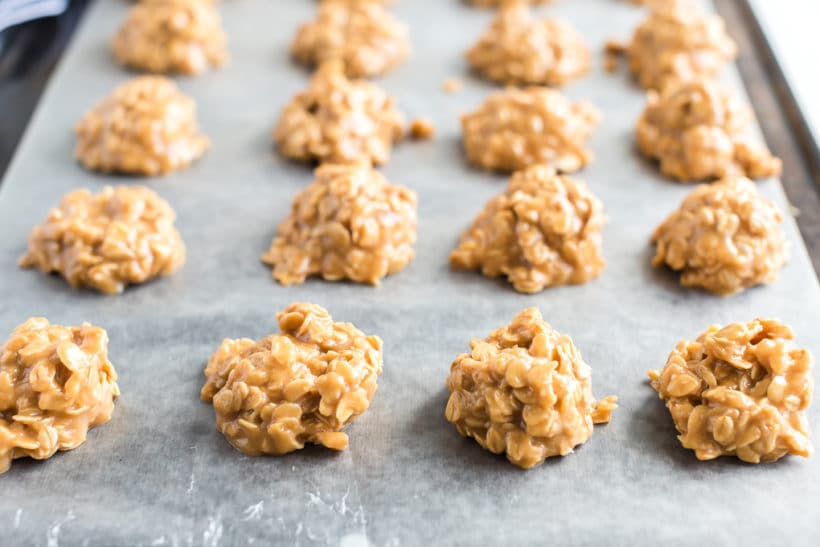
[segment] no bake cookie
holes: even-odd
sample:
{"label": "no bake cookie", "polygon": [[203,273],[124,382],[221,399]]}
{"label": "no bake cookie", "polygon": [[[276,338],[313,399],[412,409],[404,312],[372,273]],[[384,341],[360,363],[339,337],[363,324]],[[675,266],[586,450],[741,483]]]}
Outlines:
{"label": "no bake cookie", "polygon": [[410,50],[407,28],[393,17],[381,2],[356,0],[325,0],[320,5],[316,19],[300,27],[291,45],[291,53],[295,59],[304,64],[312,66],[331,60],[341,61],[346,73],[349,77],[370,77],[384,74],[403,62],[408,57]]}
{"label": "no bake cookie", "polygon": [[650,3],[650,14],[637,28],[626,50],[631,70],[642,87],[649,89],[661,89],[670,81],[691,79],[698,76],[709,78],[718,74],[737,54],[737,46],[726,33],[724,21],[719,15],[701,13],[692,0],[667,0],[662,2]]}
{"label": "no bake cookie", "polygon": [[659,161],[661,172],[665,175],[681,181],[709,180],[729,176],[744,176],[752,178],[762,178],[780,175],[782,166],[780,160],[772,155],[764,146],[756,143],[751,133],[753,113],[736,95],[715,81],[697,77],[691,80],[669,84],[661,94],[650,90],[646,107],[637,125],[636,134],[638,146],[644,155]]}
{"label": "no bake cookie", "polygon": [[699,460],[708,460],[723,456],[733,456],[750,463],[771,462],[789,454],[808,457],[813,451],[809,438],[810,432],[806,413],[813,396],[813,358],[809,351],[795,346],[793,332],[787,325],[771,319],[757,319],[753,321],[733,323],[723,327],[712,325],[695,340],[681,340],[671,353],[663,369],[649,372],[651,384],[669,409],[683,447],[694,451]]}
{"label": "no bake cookie", "polygon": [[588,102],[572,102],[558,91],[534,86],[525,88],[510,88],[493,94],[474,112],[462,115],[461,121],[464,149],[470,163],[488,170],[511,172],[536,164],[546,164],[561,172],[571,173],[579,170],[591,160],[592,155],[585,147],[585,143],[598,123],[600,115],[597,109]]}
{"label": "no bake cookie", "polygon": [[114,399],[118,397],[117,375],[107,355],[108,338],[105,329],[87,324],[77,327],[66,327],[49,323],[45,318],[35,317],[18,326],[0,348],[0,474],[8,471],[14,458],[29,457],[39,460],[50,458],[58,451],[72,450],[86,441],[88,430],[109,421],[114,407]]}
{"label": "no bake cookie", "polygon": [[605,264],[601,254],[601,232],[605,219],[602,205],[583,182],[559,175],[547,166],[535,166],[512,175],[505,192],[491,199],[462,236],[458,246],[450,255],[450,263],[456,269],[481,271],[487,277],[505,276],[518,292],[535,293],[552,286],[583,283],[599,275]]}
{"label": "no bake cookie", "polygon": [[162,76],[141,76],[133,79],[115,89],[112,95],[99,103],[83,117],[76,127],[77,141],[75,155],[84,167],[93,171],[152,176],[163,174],[185,167],[202,156],[210,144],[208,138],[199,132],[194,100],[180,92],[172,80]]}
{"label": "no bake cookie", "polygon": [[218,429],[235,448],[251,456],[285,454],[303,448],[306,443],[319,444],[335,450],[344,450],[348,444],[348,435],[341,430],[367,410],[377,388],[377,379],[383,368],[382,341],[376,336],[368,336],[351,324],[334,322],[326,310],[316,304],[294,303],[276,315],[281,332],[255,341],[248,339],[226,339],[210,359],[205,370],[207,381],[201,392],[202,400],[213,404]]}
{"label": "no bake cookie", "polygon": [[111,45],[115,58],[123,65],[136,70],[155,73],[175,73],[192,75],[203,72],[210,67],[219,67],[227,61],[226,38],[218,11],[212,2],[197,0],[143,0],[132,7],[125,21],[114,36]]}
{"label": "no bake cookie", "polygon": [[147,187],[104,187],[96,195],[84,189],[69,192],[62,199],[58,207],[52,209],[43,223],[33,228],[28,239],[28,250],[20,259],[20,267],[36,268],[45,273],[57,272],[73,287],[87,287],[109,294],[122,292],[126,285],[142,283],[156,277],[169,275],[182,266],[185,260],[185,248],[179,233],[174,226],[175,213],[169,204]]}
{"label": "no bake cookie", "polygon": [[383,277],[402,270],[415,256],[413,247],[416,239],[417,199],[414,192],[404,187],[390,184],[385,177],[364,162],[346,164],[324,164],[316,170],[314,182],[295,197],[290,214],[280,225],[276,237],[262,259],[273,267],[272,276],[283,285],[303,283],[309,275],[319,275],[328,280],[348,279],[357,282],[377,285]]}
{"label": "no bake cookie", "polygon": [[405,117],[396,107],[393,99],[377,86],[365,80],[348,80],[339,62],[329,62],[323,64],[313,77],[308,88],[294,97],[283,109],[273,132],[273,138],[280,153],[286,157],[299,161],[318,162],[358,161],[364,158],[376,165],[383,164],[388,160],[393,143],[400,140],[404,133]]}
{"label": "no bake cookie", "polygon": [[569,23],[558,19],[539,19],[533,16],[526,4],[519,1],[505,3],[492,23],[475,45],[468,50],[466,57],[474,70],[487,79],[506,84],[525,84],[559,86],[563,85],[587,72],[590,65],[590,53],[582,38]]}
{"label": "no bake cookie", "polygon": [[772,282],[789,257],[782,227],[783,216],[776,204],[762,197],[752,181],[739,177],[730,177],[708,185],[700,185],[684,199],[679,209],[668,216],[654,231],[652,241],[656,246],[656,252],[651,264],[655,266],[666,266],[680,273],[680,284],[687,287],[700,287],[717,294],[727,296],[758,284]]}
{"label": "no bake cookie", "polygon": [[533,468],[549,457],[569,454],[577,446],[587,441],[593,432],[593,424],[609,422],[617,397],[611,396],[596,402],[591,393],[591,370],[570,338],[555,331],[544,321],[537,308],[529,308],[517,314],[510,324],[493,332],[486,339],[474,339],[470,342],[471,352],[460,354],[452,364],[446,384],[450,393],[446,409],[446,418],[455,425],[461,435],[472,438],[482,447],[496,454],[505,454],[509,461],[522,468]]}

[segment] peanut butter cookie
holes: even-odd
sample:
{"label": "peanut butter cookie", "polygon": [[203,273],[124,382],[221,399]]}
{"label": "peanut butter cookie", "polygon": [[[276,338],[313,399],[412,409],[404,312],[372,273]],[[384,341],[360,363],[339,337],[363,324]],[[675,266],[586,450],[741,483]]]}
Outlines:
{"label": "peanut butter cookie", "polygon": [[65,194],[57,208],[52,209],[44,223],[34,228],[29,235],[28,250],[20,260],[20,266],[26,268],[35,267],[45,273],[58,272],[73,287],[87,287],[109,294],[122,292],[126,285],[146,282],[155,277],[169,275],[183,265],[185,258],[185,248],[179,233],[174,226],[175,213],[169,204],[147,187],[106,187],[96,195],[86,190],[76,190]]}
{"label": "peanut butter cookie", "polygon": [[569,23],[556,19],[538,19],[533,16],[526,3],[515,0],[504,3],[494,20],[476,44],[467,52],[466,57],[474,70],[489,80],[507,84],[525,84],[557,86],[563,85],[587,72],[590,65],[590,54],[582,38]]}
{"label": "peanut butter cookie", "polygon": [[118,397],[117,375],[107,355],[108,336],[104,329],[87,324],[77,327],[67,327],[51,324],[43,317],[29,319],[14,330],[9,338],[0,347],[0,474],[9,470],[13,459],[27,457],[42,460],[50,458],[58,451],[72,450],[86,441],[88,430],[109,421],[114,407],[114,399]]}
{"label": "peanut butter cookie", "polygon": [[694,451],[698,460],[709,460],[722,456],[733,456],[750,463],[775,461],[788,454],[809,457],[813,451],[806,412],[812,400],[814,380],[812,355],[808,350],[795,347],[791,327],[772,319],[757,319],[748,323],[738,322],[722,327],[712,325],[694,341],[682,339],[671,353],[664,368],[648,372],[651,384],[669,409],[683,447]]}
{"label": "peanut butter cookie", "polygon": [[396,107],[393,99],[377,86],[365,80],[350,80],[345,76],[340,63],[329,62],[322,65],[313,77],[308,89],[298,94],[283,109],[273,133],[273,138],[281,155],[295,160],[311,162],[341,162],[365,159],[376,165],[384,164],[389,158],[393,142],[401,140],[404,133],[405,117]]}
{"label": "peanut butter cookie", "polygon": [[650,90],[646,107],[637,125],[636,135],[639,148],[646,156],[659,161],[662,174],[681,181],[709,180],[729,176],[744,176],[755,178],[778,176],[782,169],[781,161],[770,153],[765,147],[755,143],[750,133],[753,115],[750,109],[733,93],[716,82],[701,77],[686,81],[671,83],[660,93]]}
{"label": "peanut butter cookie", "polygon": [[367,410],[377,388],[377,379],[383,368],[382,341],[376,336],[367,336],[350,323],[335,323],[325,309],[315,304],[295,303],[276,314],[281,334],[273,334],[258,341],[247,339],[226,339],[210,359],[205,370],[207,381],[201,392],[202,400],[213,404],[218,429],[233,446],[247,455],[280,455],[304,448],[305,443],[319,444],[334,450],[344,450],[348,444],[348,435],[341,430]]}
{"label": "peanut butter cookie", "polygon": [[112,40],[112,50],[116,59],[123,65],[136,70],[157,73],[199,74],[210,67],[219,67],[227,61],[226,40],[218,11],[213,2],[198,0],[143,0],[132,7],[126,20]]}
{"label": "peanut butter cookie", "polygon": [[393,17],[383,6],[383,2],[368,0],[326,0],[321,3],[316,20],[305,24],[300,27],[291,45],[291,55],[301,63],[312,66],[331,60],[341,61],[346,73],[349,77],[370,77],[385,74],[406,60],[410,51],[407,27]]}
{"label": "peanut butter cookie", "polygon": [[679,209],[672,213],[654,232],[651,240],[656,246],[656,253],[652,261],[653,266],[666,266],[681,273],[680,284],[687,287],[700,287],[725,297],[759,284],[774,281],[780,269],[788,259],[787,246],[782,228],[782,213],[774,203],[761,197],[754,183],[746,178],[730,177],[708,185],[700,185],[684,199]]}
{"label": "peanut butter cookie", "polygon": [[631,70],[643,87],[649,89],[662,89],[669,80],[688,80],[699,76],[709,78],[718,74],[737,54],[737,46],[726,33],[724,21],[719,15],[701,13],[692,0],[667,0],[650,3],[650,13],[647,19],[638,26],[626,50]]}
{"label": "peanut butter cookie", "polygon": [[210,144],[208,138],[199,133],[194,100],[180,92],[172,80],[162,76],[144,76],[135,78],[116,88],[112,95],[99,103],[83,117],[75,129],[78,140],[74,155],[88,170],[150,176],[164,174],[187,166],[202,156]]}
{"label": "peanut butter cookie", "polygon": [[599,275],[606,264],[601,255],[601,231],[605,218],[600,201],[591,193],[583,182],[559,175],[546,166],[535,166],[515,173],[510,180],[506,191],[489,201],[470,227],[462,236],[459,245],[450,255],[450,264],[456,269],[481,271],[486,277],[506,276],[517,292],[534,293],[552,286],[583,283]]}
{"label": "peanut butter cookie", "polygon": [[510,88],[492,95],[474,112],[463,115],[461,119],[464,148],[469,162],[487,170],[511,172],[537,164],[546,164],[560,172],[569,173],[578,171],[592,159],[592,155],[584,146],[601,117],[598,110],[588,102],[573,103],[558,91],[540,87]]}
{"label": "peanut butter cookie", "polygon": [[315,181],[295,197],[290,214],[280,225],[277,235],[267,253],[262,256],[263,261],[273,266],[273,278],[285,285],[302,283],[309,275],[320,275],[327,280],[349,279],[356,282],[377,285],[383,277],[401,271],[415,256],[413,247],[416,239],[417,207],[416,194],[407,188],[390,184],[383,176],[367,164],[362,162],[349,164],[325,164],[317,169]]}
{"label": "peanut butter cookie", "polygon": [[524,469],[537,466],[549,457],[570,454],[575,447],[587,441],[593,432],[593,424],[609,422],[618,398],[611,396],[596,402],[591,393],[591,371],[569,336],[560,334],[544,321],[538,309],[530,308],[517,314],[510,324],[493,332],[485,339],[474,339],[470,341],[471,352],[460,354],[452,364],[446,383],[450,394],[446,409],[446,419],[454,424],[461,435],[472,438],[482,447],[496,454],[504,453],[510,462]]}

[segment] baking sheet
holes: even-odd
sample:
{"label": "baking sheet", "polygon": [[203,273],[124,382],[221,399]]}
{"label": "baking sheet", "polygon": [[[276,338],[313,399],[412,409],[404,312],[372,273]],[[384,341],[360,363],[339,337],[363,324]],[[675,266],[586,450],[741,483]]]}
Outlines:
{"label": "baking sheet", "polygon": [[[773,315],[793,325],[800,343],[820,355],[820,293],[793,220],[785,223],[794,256],[777,283],[726,299],[679,289],[672,274],[650,268],[649,233],[692,188],[666,181],[633,151],[632,129],[644,97],[625,74],[606,75],[598,54],[607,37],[627,35],[643,15],[635,6],[611,0],[576,0],[538,9],[539,13],[566,16],[584,35],[596,54],[594,72],[566,89],[568,96],[593,100],[605,116],[591,143],[597,160],[580,174],[604,203],[610,220],[603,235],[607,269],[588,285],[551,289],[533,296],[516,294],[505,282],[448,270],[447,255],[485,201],[504,188],[504,178],[467,168],[460,151],[458,113],[476,107],[494,87],[467,76],[461,54],[493,16],[491,11],[471,9],[454,0],[401,0],[393,9],[412,27],[413,59],[379,82],[397,97],[408,116],[429,115],[439,127],[435,141],[400,144],[383,172],[393,181],[413,187],[419,195],[418,259],[378,288],[313,280],[287,289],[274,283],[258,255],[266,249],[295,192],[311,181],[310,170],[274,156],[268,135],[281,106],[308,81],[308,72],[288,62],[287,45],[297,25],[311,17],[316,3],[305,0],[238,0],[221,4],[233,59],[226,69],[179,82],[198,101],[202,126],[212,139],[212,151],[190,170],[146,182],[173,204],[188,251],[187,265],[174,276],[109,297],[70,289],[62,280],[15,267],[29,230],[68,189],[136,182],[86,173],[72,161],[73,125],[87,108],[130,76],[111,62],[105,45],[127,10],[127,2],[96,1],[51,84],[0,190],[0,332],[3,337],[28,316],[41,315],[65,325],[87,320],[106,328],[122,394],[111,422],[92,431],[85,445],[44,462],[17,460],[0,481],[0,545],[401,545],[760,544],[817,545],[820,539],[820,459],[787,458],[773,465],[749,466],[732,459],[701,463],[678,444],[670,417],[645,380],[648,368],[660,367],[679,338],[695,336],[710,324]],[[260,337],[276,330],[275,312],[296,300],[313,301],[385,340],[385,368],[371,409],[349,428],[350,448],[339,454],[315,447],[281,458],[249,458],[232,449],[215,429],[212,408],[198,401],[204,363],[224,337]],[[621,408],[576,453],[524,472],[459,436],[444,417],[446,376],[453,357],[526,306],[538,306],[556,329],[571,334],[593,371],[595,396],[619,394]],[[779,183],[767,180],[760,190],[787,208]],[[451,96],[440,85],[452,76],[464,77],[465,89]],[[818,403],[809,420],[817,432]]]}

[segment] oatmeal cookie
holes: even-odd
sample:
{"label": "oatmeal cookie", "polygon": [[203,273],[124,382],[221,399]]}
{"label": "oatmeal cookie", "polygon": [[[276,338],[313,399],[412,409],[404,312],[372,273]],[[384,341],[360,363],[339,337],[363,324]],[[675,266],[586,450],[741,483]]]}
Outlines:
{"label": "oatmeal cookie", "polygon": [[748,323],[740,322],[721,327],[712,325],[694,341],[682,339],[671,353],[663,369],[649,371],[651,385],[665,402],[679,433],[678,437],[683,447],[694,451],[698,460],[708,460],[723,456],[734,456],[749,463],[772,462],[788,454],[809,457],[813,452],[806,413],[813,396],[813,358],[808,350],[795,347],[793,331],[786,325],[771,319],[757,319]]}
{"label": "oatmeal cookie", "polygon": [[536,164],[546,164],[561,172],[569,173],[578,171],[591,160],[592,155],[585,147],[585,143],[598,123],[600,115],[597,109],[588,102],[573,103],[558,91],[540,87],[515,88],[511,87],[490,96],[476,111],[463,115],[461,119],[464,148],[469,162],[487,170],[511,172]]}
{"label": "oatmeal cookie", "polygon": [[123,65],[136,70],[157,73],[199,74],[211,67],[220,67],[227,61],[226,38],[217,8],[210,2],[199,0],[143,0],[132,7],[126,20],[114,36],[111,46],[115,58]]}
{"label": "oatmeal cookie", "polygon": [[76,127],[77,141],[75,155],[84,167],[93,171],[152,176],[164,174],[187,166],[202,156],[210,144],[208,138],[199,132],[196,116],[196,106],[194,100],[180,92],[172,80],[162,76],[143,76],[135,78],[116,88],[112,95],[99,103],[83,117]]}
{"label": "oatmeal cookie", "polygon": [[560,86],[588,72],[590,64],[590,53],[582,38],[569,23],[556,19],[536,19],[526,4],[518,1],[504,3],[495,19],[476,44],[465,54],[473,69],[487,79],[506,84],[524,84]]}
{"label": "oatmeal cookie", "polygon": [[663,174],[681,181],[709,180],[729,176],[744,176],[755,178],[778,176],[782,168],[781,161],[770,153],[765,147],[755,143],[751,134],[752,112],[735,94],[714,81],[698,77],[692,80],[670,84],[660,93],[649,91],[647,105],[637,125],[636,136],[638,145],[643,154],[660,162],[660,169]]}
{"label": "oatmeal cookie", "polygon": [[85,442],[89,429],[110,421],[114,406],[114,399],[119,396],[116,373],[107,355],[108,336],[104,329],[86,323],[79,327],[67,327],[51,324],[46,318],[38,317],[29,319],[14,330],[9,338],[0,347],[0,474],[8,471],[14,458],[29,457],[43,461],[59,451],[73,450]]}
{"label": "oatmeal cookie", "polygon": [[461,435],[472,438],[482,447],[496,454],[505,453],[509,461],[522,468],[531,468],[540,464],[548,457],[570,454],[575,447],[587,441],[592,434],[593,424],[609,422],[618,398],[609,396],[596,403],[591,391],[591,370],[570,338],[557,332],[543,320],[537,308],[529,308],[517,314],[510,324],[493,332],[485,339],[474,339],[470,341],[471,353],[460,354],[452,364],[446,383],[450,394],[446,409],[446,419],[454,424]]}
{"label": "oatmeal cookie", "polygon": [[175,213],[169,204],[147,187],[106,187],[99,193],[93,194],[87,190],[77,190],[67,193],[62,199],[58,207],[51,210],[46,220],[31,231],[28,241],[28,250],[19,261],[22,268],[35,267],[45,273],[57,272],[73,287],[87,287],[109,294],[122,292],[126,285],[142,283],[156,277],[169,275],[182,266],[185,260],[185,248],[179,233],[174,226]]}
{"label": "oatmeal cookie", "polygon": [[342,63],[349,77],[370,77],[385,74],[406,60],[410,51],[407,27],[398,21],[378,1],[346,0],[325,0],[320,5],[316,19],[300,27],[291,45],[291,53],[298,62],[311,66],[318,65],[325,61],[336,60]]}
{"label": "oatmeal cookie", "polygon": [[388,160],[393,143],[402,139],[404,133],[405,117],[396,107],[393,99],[377,86],[365,80],[350,80],[345,76],[340,63],[329,62],[322,65],[312,79],[308,89],[298,94],[283,109],[273,133],[273,139],[281,154],[294,160],[312,162],[343,162],[367,159],[375,165],[383,164]]}
{"label": "oatmeal cookie", "polygon": [[202,400],[213,404],[218,429],[233,446],[247,455],[280,455],[302,449],[306,443],[319,444],[334,450],[344,450],[348,444],[348,435],[341,430],[367,410],[377,388],[377,379],[383,368],[382,341],[376,336],[368,336],[351,324],[334,322],[326,310],[315,304],[295,303],[276,314],[281,334],[273,334],[258,341],[247,339],[226,339],[210,359],[205,370],[207,381],[201,392]]}
{"label": "oatmeal cookie", "polygon": [[708,185],[700,185],[684,199],[679,209],[672,213],[654,231],[652,241],[656,246],[656,253],[652,261],[653,266],[666,266],[681,273],[680,284],[687,287],[701,287],[716,294],[728,296],[753,286],[774,281],[780,269],[788,259],[787,246],[782,228],[782,214],[776,204],[761,197],[754,183],[746,178],[730,177]]}
{"label": "oatmeal cookie", "polygon": [[650,13],[647,19],[638,26],[626,50],[631,70],[643,87],[649,89],[661,89],[671,80],[687,80],[698,76],[708,78],[716,76],[737,54],[737,46],[726,33],[723,19],[717,14],[702,14],[691,0],[667,0],[650,4]]}
{"label": "oatmeal cookie", "polygon": [[589,190],[583,182],[559,175],[546,166],[535,166],[515,173],[510,180],[506,191],[489,201],[461,238],[459,245],[450,255],[450,264],[456,269],[481,271],[486,277],[506,276],[517,292],[534,293],[552,286],[583,283],[599,275],[606,264],[601,255],[601,230],[605,220],[601,203]]}
{"label": "oatmeal cookie", "polygon": [[328,280],[349,279],[356,282],[377,285],[383,277],[401,270],[416,256],[413,247],[416,239],[417,203],[416,193],[404,187],[390,184],[385,177],[366,164],[361,162],[349,164],[325,164],[317,169],[315,181],[294,198],[290,215],[281,223],[276,237],[262,260],[273,267],[272,277],[284,285],[303,283],[308,275],[319,275]]}

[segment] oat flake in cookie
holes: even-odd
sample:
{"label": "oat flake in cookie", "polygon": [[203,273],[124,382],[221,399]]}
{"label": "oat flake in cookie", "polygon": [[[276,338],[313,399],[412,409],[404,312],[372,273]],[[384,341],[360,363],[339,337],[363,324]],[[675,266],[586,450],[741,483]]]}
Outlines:
{"label": "oat flake in cookie", "polygon": [[403,62],[409,56],[410,46],[407,27],[393,17],[381,2],[370,0],[326,0],[319,6],[317,19],[300,27],[291,45],[291,52],[294,58],[304,64],[312,66],[331,60],[341,61],[347,75],[353,77],[370,77],[384,74]]}
{"label": "oat flake in cookie", "polygon": [[584,146],[601,117],[598,110],[588,102],[572,102],[558,91],[540,87],[514,88],[510,87],[489,97],[476,111],[461,116],[463,142],[466,154],[470,163],[488,170],[511,172],[537,164],[546,164],[558,171],[568,173],[578,171],[592,159],[592,155]]}
{"label": "oat flake in cookie", "polygon": [[662,174],[681,181],[691,181],[715,179],[731,175],[758,178],[777,176],[781,173],[781,161],[775,157],[763,146],[757,143],[751,133],[753,113],[734,93],[714,81],[699,77],[688,81],[669,83],[661,93],[649,91],[647,105],[637,125],[636,136],[638,145],[643,154],[659,161]]}
{"label": "oat flake in cookie", "polygon": [[87,170],[149,176],[161,175],[185,167],[202,156],[210,144],[208,138],[199,132],[196,116],[196,106],[194,100],[180,92],[172,80],[162,76],[144,76],[135,78],[116,88],[112,95],[99,103],[83,117],[76,127],[77,143],[75,155]]}
{"label": "oat flake in cookie", "polygon": [[454,424],[461,435],[472,438],[482,447],[496,454],[505,453],[509,461],[523,469],[540,465],[548,457],[570,454],[575,447],[587,441],[592,434],[593,424],[609,422],[617,397],[609,396],[596,403],[591,391],[591,371],[569,336],[560,334],[544,321],[537,308],[530,308],[518,313],[510,324],[491,333],[487,338],[470,340],[471,352],[459,355],[452,364],[446,383],[450,394],[446,409],[446,419]]}
{"label": "oat flake in cookie", "polygon": [[692,0],[664,0],[650,4],[650,15],[637,28],[626,50],[631,70],[642,86],[648,89],[661,89],[671,80],[686,80],[698,77],[715,77],[737,55],[737,47],[726,32],[723,19],[719,15],[701,13]]}
{"label": "oat flake in cookie", "polygon": [[218,429],[235,448],[251,456],[285,454],[303,448],[306,443],[319,444],[334,450],[344,450],[348,444],[348,435],[341,430],[367,410],[377,388],[377,379],[383,368],[382,341],[376,336],[367,336],[350,323],[335,323],[326,310],[315,304],[295,303],[276,315],[281,334],[273,334],[258,341],[247,339],[225,340],[209,360],[205,373],[207,380],[201,392],[202,400],[213,404]]}
{"label": "oat flake in cookie", "polygon": [[109,421],[113,411],[115,398],[119,396],[116,373],[107,355],[108,338],[105,329],[87,324],[75,328],[50,324],[48,320],[40,317],[30,319],[18,326],[0,347],[0,474],[8,471],[14,458],[29,457],[40,460],[49,458],[59,451],[72,450],[84,443],[89,429]]}
{"label": "oat flake in cookie", "polygon": [[327,62],[322,65],[312,78],[308,88],[294,97],[283,109],[273,133],[274,141],[281,155],[295,160],[309,162],[343,162],[368,160],[375,165],[383,164],[388,160],[393,143],[402,139],[404,133],[405,117],[396,107],[393,99],[377,86],[365,80],[348,80],[339,62]]}
{"label": "oat flake in cookie", "polygon": [[185,248],[179,233],[174,226],[175,213],[169,204],[148,188],[123,186],[115,188],[105,187],[96,195],[84,189],[69,192],[62,199],[58,207],[51,210],[43,224],[33,227],[28,240],[28,249],[19,262],[22,268],[36,268],[45,273],[57,273],[64,277],[72,287],[86,287],[110,294],[122,292],[126,285],[142,283],[159,276],[169,275],[183,265],[185,260]]}
{"label": "oat flake in cookie", "polygon": [[495,19],[478,41],[465,55],[474,70],[489,80],[509,84],[538,84],[554,86],[561,86],[587,72],[590,65],[590,54],[582,38],[569,23],[556,19],[536,19],[526,4],[516,0],[505,2]]}
{"label": "oat flake in cookie", "polygon": [[787,246],[782,227],[783,216],[776,204],[761,197],[753,181],[739,177],[730,177],[708,185],[700,185],[684,199],[679,209],[672,213],[654,231],[652,241],[656,246],[656,253],[652,261],[653,266],[666,266],[681,273],[680,284],[687,287],[700,287],[719,295],[728,296],[753,286],[774,281],[788,258]]}
{"label": "oat flake in cookie", "polygon": [[346,164],[324,164],[316,170],[314,182],[295,196],[290,214],[281,224],[269,250],[262,256],[262,260],[273,267],[272,277],[284,285],[303,283],[307,276],[318,275],[330,281],[348,279],[356,282],[378,285],[383,277],[400,271],[415,257],[414,244],[416,239],[417,199],[413,191],[401,186],[390,184],[385,177],[364,162]]}
{"label": "oat flake in cookie", "polygon": [[123,65],[136,70],[155,73],[199,74],[211,67],[219,67],[227,61],[226,38],[218,11],[213,2],[200,0],[143,0],[133,6],[126,20],[114,36],[111,46],[116,59]]}
{"label": "oat flake in cookie", "polygon": [[683,447],[693,450],[699,460],[708,460],[727,455],[752,463],[775,461],[788,454],[809,457],[813,452],[806,413],[813,395],[813,358],[808,350],[795,347],[793,331],[786,325],[771,319],[757,319],[747,323],[740,322],[721,327],[713,325],[695,340],[681,340],[670,355],[664,369],[649,371],[651,384],[670,411]]}
{"label": "oat flake in cookie", "polygon": [[505,276],[518,292],[535,293],[552,286],[583,283],[599,275],[605,264],[601,254],[601,231],[605,220],[602,205],[583,182],[559,175],[546,166],[535,166],[512,175],[505,192],[490,200],[461,238],[459,245],[450,255],[450,263],[456,269],[480,271],[488,277]]}

